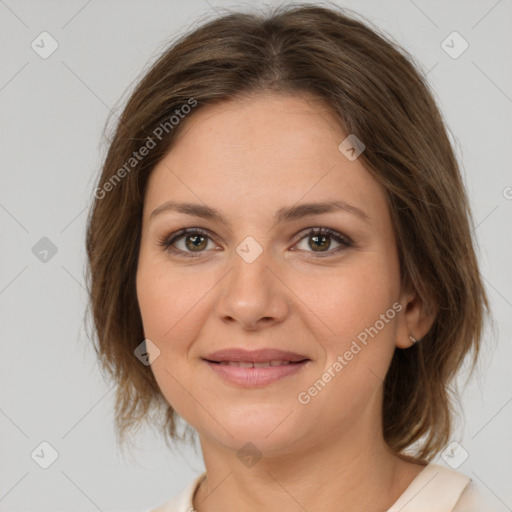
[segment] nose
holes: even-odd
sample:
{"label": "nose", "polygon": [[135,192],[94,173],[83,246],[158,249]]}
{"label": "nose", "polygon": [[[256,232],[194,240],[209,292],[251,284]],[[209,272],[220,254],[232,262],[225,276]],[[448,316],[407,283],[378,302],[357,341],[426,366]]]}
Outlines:
{"label": "nose", "polygon": [[281,323],[289,315],[290,302],[286,287],[278,273],[269,266],[270,262],[267,256],[268,251],[264,250],[257,259],[251,262],[246,261],[236,253],[233,256],[233,265],[226,278],[219,283],[220,294],[215,307],[218,318],[227,323],[238,323],[244,330],[256,330]]}

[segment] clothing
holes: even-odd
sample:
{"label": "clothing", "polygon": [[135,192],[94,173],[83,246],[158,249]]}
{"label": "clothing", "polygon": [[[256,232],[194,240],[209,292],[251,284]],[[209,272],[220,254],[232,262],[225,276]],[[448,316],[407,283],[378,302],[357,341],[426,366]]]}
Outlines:
{"label": "clothing", "polygon": [[[429,463],[416,477],[393,505],[387,512],[502,512],[488,503],[489,499],[471,478],[462,473],[434,463]],[[169,501],[148,512],[194,512],[192,498],[201,481],[205,478],[207,472],[203,472],[192,481],[176,496]]]}

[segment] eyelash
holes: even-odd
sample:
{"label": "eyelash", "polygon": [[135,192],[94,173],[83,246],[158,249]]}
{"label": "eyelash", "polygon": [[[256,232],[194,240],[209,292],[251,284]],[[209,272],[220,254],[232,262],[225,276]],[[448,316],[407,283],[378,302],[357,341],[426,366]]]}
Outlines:
{"label": "eyelash", "polygon": [[[171,245],[181,238],[186,235],[199,235],[204,236],[211,240],[213,236],[207,231],[200,228],[185,228],[171,234],[163,237],[158,240],[158,244],[164,251],[168,251],[180,256],[195,258],[200,256],[205,250],[194,253],[177,249]],[[298,243],[309,236],[314,236],[327,235],[331,237],[337,242],[341,244],[340,247],[323,252],[305,251],[311,252],[318,258],[328,257],[338,253],[353,245],[352,241],[344,235],[336,231],[329,228],[323,228],[314,227],[302,232],[300,237],[294,245]]]}

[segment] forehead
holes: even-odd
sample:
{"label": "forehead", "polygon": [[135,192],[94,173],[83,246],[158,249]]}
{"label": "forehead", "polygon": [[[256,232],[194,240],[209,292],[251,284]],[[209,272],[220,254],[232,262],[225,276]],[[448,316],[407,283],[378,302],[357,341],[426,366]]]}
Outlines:
{"label": "forehead", "polygon": [[171,150],[155,167],[150,177],[145,202],[145,210],[153,209],[169,199],[184,201],[202,202],[219,209],[232,207],[239,214],[253,215],[267,209],[277,210],[284,205],[321,200],[342,200],[353,203],[377,217],[382,216],[382,208],[386,208],[384,193],[380,186],[364,167],[360,159],[349,161],[338,148],[347,135],[330,109],[323,101],[308,95],[292,96],[269,94],[233,100],[203,107],[191,115]]}

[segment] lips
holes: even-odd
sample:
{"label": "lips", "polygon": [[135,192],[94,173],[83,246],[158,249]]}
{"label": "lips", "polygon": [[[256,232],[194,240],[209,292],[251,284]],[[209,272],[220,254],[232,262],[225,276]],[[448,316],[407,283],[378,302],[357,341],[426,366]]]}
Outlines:
{"label": "lips", "polygon": [[[271,361],[261,362],[236,361],[221,361],[216,364],[224,365],[240,367],[255,368],[265,368],[293,364],[298,364],[290,361],[272,360]],[[214,362],[213,360],[209,362]]]}
{"label": "lips", "polygon": [[242,349],[231,348],[218,351],[210,354],[203,358],[208,361],[221,364],[237,363],[248,367],[247,364],[251,363],[250,366],[261,367],[258,363],[268,363],[268,366],[278,366],[286,364],[301,362],[310,359],[306,356],[298,353],[269,348],[250,351]]}
{"label": "lips", "polygon": [[263,349],[252,351],[240,349],[226,349],[210,354],[203,358],[214,373],[230,384],[247,388],[261,387],[277,381],[285,377],[293,375],[300,371],[312,361],[307,356],[293,352],[274,349]]}

